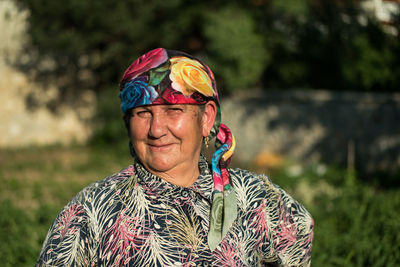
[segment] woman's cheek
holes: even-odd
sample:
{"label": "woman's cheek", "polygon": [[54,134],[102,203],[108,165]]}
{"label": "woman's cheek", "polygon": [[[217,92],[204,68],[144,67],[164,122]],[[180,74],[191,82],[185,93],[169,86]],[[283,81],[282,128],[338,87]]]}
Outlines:
{"label": "woman's cheek", "polygon": [[138,118],[133,117],[133,118],[130,123],[131,123],[131,137],[138,140],[144,139],[148,134],[149,125],[149,121],[148,119]]}
{"label": "woman's cheek", "polygon": [[173,125],[173,128],[177,130],[181,131],[184,126],[188,126],[186,121],[180,117],[177,118],[173,118],[169,121],[171,121],[170,124],[171,125]]}

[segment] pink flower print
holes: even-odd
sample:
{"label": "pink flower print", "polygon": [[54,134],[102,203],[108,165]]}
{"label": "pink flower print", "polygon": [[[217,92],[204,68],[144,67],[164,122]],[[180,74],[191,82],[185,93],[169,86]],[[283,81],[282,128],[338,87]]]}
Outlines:
{"label": "pink flower print", "polygon": [[133,174],[135,171],[134,165],[131,165],[125,169],[122,171],[121,170],[121,175],[129,175],[129,176],[133,175]]}
{"label": "pink flower print", "polygon": [[267,217],[265,213],[266,204],[266,200],[265,200],[261,202],[261,203],[254,211],[254,215],[251,217],[250,226],[255,228],[257,233],[261,236],[268,232],[268,224]]}
{"label": "pink flower print", "polygon": [[86,221],[86,218],[83,207],[82,205],[74,204],[67,209],[62,212],[58,220],[57,227],[58,230],[61,238],[63,239],[66,235],[70,235],[75,233],[78,229],[77,230],[78,227],[73,224],[81,221],[85,219]]}
{"label": "pink flower print", "polygon": [[125,208],[120,214],[117,219],[106,232],[108,238],[105,249],[104,257],[108,257],[110,255],[115,256],[115,260],[114,265],[119,266],[125,264],[124,260],[128,258],[132,258],[132,251],[139,251],[144,242],[149,235],[149,229],[145,225],[144,218],[135,217],[131,217],[125,214],[126,210]]}
{"label": "pink flower print", "polygon": [[[224,240],[215,251],[217,260],[216,261],[216,266],[243,266],[242,262],[239,255],[238,254],[239,251],[241,251],[240,247],[236,247]],[[237,245],[240,246],[240,244]]]}
{"label": "pink flower print", "polygon": [[147,71],[160,65],[165,62],[168,58],[168,56],[166,50],[161,48],[157,48],[157,49],[152,50],[147,53],[143,55],[131,64],[124,74],[120,84],[121,89],[125,84],[126,82],[135,78]]}
{"label": "pink flower print", "polygon": [[285,253],[286,250],[291,247],[296,243],[297,239],[297,231],[296,224],[291,220],[290,215],[288,212],[282,211],[283,217],[282,215],[281,220],[277,228],[278,230],[276,237],[274,240],[275,246],[277,250],[278,251],[282,251],[280,252]]}

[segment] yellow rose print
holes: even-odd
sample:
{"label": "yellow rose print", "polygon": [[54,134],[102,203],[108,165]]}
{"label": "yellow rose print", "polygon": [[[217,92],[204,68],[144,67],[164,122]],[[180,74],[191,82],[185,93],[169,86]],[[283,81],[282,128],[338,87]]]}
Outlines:
{"label": "yellow rose print", "polygon": [[174,89],[181,92],[186,96],[189,96],[196,91],[206,96],[214,96],[214,90],[212,86],[211,80],[204,69],[200,62],[184,57],[174,57],[170,59],[171,65],[171,69],[170,78],[172,82],[171,86]]}

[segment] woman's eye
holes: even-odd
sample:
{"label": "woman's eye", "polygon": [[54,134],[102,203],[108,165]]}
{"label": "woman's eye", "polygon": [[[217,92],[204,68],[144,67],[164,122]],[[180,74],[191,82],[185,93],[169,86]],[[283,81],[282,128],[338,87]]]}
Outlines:
{"label": "woman's eye", "polygon": [[178,111],[183,111],[183,109],[179,107],[172,107],[170,108],[169,109],[169,110]]}
{"label": "woman's eye", "polygon": [[140,111],[136,112],[136,115],[140,117],[145,118],[151,117],[151,112],[149,111]]}
{"label": "woman's eye", "polygon": [[168,111],[170,114],[178,114],[182,112],[183,112],[182,108],[169,108]]}

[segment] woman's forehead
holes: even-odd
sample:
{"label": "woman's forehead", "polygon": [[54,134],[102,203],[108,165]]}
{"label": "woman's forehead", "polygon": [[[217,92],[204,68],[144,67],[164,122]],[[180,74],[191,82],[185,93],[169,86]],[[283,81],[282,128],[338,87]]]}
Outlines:
{"label": "woman's forehead", "polygon": [[157,105],[151,104],[153,105],[145,105],[133,108],[133,110],[142,109],[150,110],[155,109],[165,109],[177,107],[184,108],[184,109],[200,107],[200,105],[192,104],[155,104]]}

